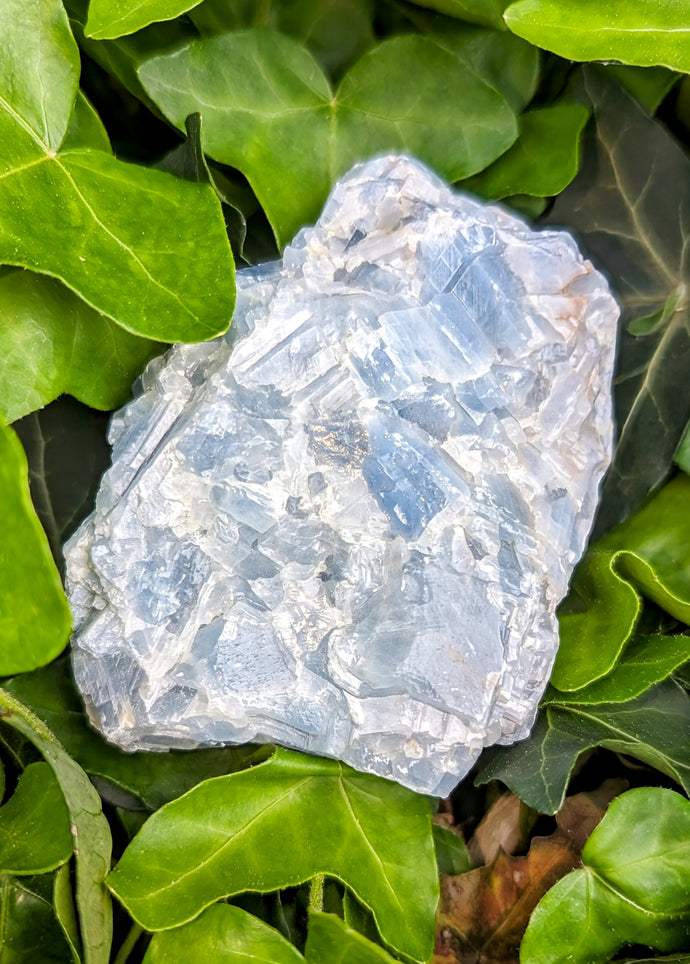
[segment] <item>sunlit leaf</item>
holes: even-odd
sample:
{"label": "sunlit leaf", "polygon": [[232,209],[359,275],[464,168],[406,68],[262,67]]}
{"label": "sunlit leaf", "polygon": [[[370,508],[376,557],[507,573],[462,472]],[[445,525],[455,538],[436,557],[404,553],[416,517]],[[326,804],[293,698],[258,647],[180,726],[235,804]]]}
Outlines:
{"label": "sunlit leaf", "polygon": [[48,277],[24,271],[16,271],[0,278],[0,315],[4,323],[0,327],[0,413],[10,422],[44,406],[62,393],[69,393],[91,407],[107,410],[120,406],[130,396],[132,383],[148,361],[164,347],[158,343],[134,336],[91,308],[60,283]]}
{"label": "sunlit leaf", "polygon": [[646,0],[607,0],[606,4],[595,0],[520,0],[505,11],[504,17],[509,29],[530,42],[566,58],[579,61],[598,60],[615,60],[643,66],[660,65],[690,73],[690,24],[685,3],[681,0],[659,3]]}
{"label": "sunlit leaf", "polygon": [[86,25],[86,35],[95,39],[110,39],[133,33],[154,22],[173,19],[198,4],[202,0],[90,0],[88,18]]}
{"label": "sunlit leaf", "polygon": [[[334,181],[357,161],[386,150],[411,151],[453,181],[478,171],[509,147],[517,134],[516,119],[505,98],[479,76],[471,66],[458,55],[421,36],[401,36],[384,41],[360,59],[333,91],[321,69],[305,48],[286,36],[270,31],[250,30],[212,37],[186,45],[172,53],[146,61],[139,69],[139,78],[151,98],[175,125],[182,128],[188,114],[203,112],[202,144],[212,158],[241,170],[249,180],[282,245],[290,240],[300,226],[314,222]],[[451,110],[444,96],[450,86],[455,91]],[[413,88],[406,82],[411,74],[416,77]]]}
{"label": "sunlit leaf", "polygon": [[71,624],[70,612],[46,537],[36,516],[29,493],[27,464],[23,449],[14,432],[0,423],[0,499],[3,510],[3,534],[0,543],[0,675],[22,672],[44,665],[57,656],[67,642]]}
{"label": "sunlit leaf", "polygon": [[78,53],[60,0],[44,0],[32,6],[28,22],[13,0],[0,0],[4,49],[40,51],[38,58],[14,54],[0,60],[0,233],[0,261],[59,278],[89,304],[133,333],[160,340],[203,340],[226,330],[234,303],[233,263],[219,204],[210,187],[182,181],[171,176],[117,160],[105,151],[83,149],[58,151],[67,131],[77,92]]}
{"label": "sunlit leaf", "polygon": [[316,912],[310,914],[305,956],[308,964],[395,964],[395,960],[384,949],[350,927],[338,917],[332,914]]}
{"label": "sunlit leaf", "polygon": [[382,936],[390,946],[419,961],[427,960],[432,948],[438,881],[427,799],[386,780],[354,771],[342,764],[278,749],[268,761],[245,771],[206,781],[151,816],[109,877],[110,887],[138,922],[150,930],[166,929],[189,921],[218,898],[248,890],[264,892],[296,884],[320,874],[331,875],[346,883],[373,913]]}
{"label": "sunlit leaf", "polygon": [[646,787],[629,791],[613,801],[603,820],[590,836],[582,855],[583,867],[572,872],[548,892],[534,911],[521,946],[520,964],[603,964],[624,944],[644,944],[667,951],[685,948],[690,917],[690,803],[677,793],[663,789]]}

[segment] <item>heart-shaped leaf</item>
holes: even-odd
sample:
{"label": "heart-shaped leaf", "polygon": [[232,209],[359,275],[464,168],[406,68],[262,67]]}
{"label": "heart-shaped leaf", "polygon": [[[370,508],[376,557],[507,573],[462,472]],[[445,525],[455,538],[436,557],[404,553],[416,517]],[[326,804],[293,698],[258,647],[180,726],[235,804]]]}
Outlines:
{"label": "heart-shaped leaf", "polygon": [[685,947],[690,916],[690,803],[677,793],[664,789],[645,787],[628,791],[612,802],[604,818],[588,839],[582,854],[583,867],[568,874],[547,893],[534,911],[521,945],[520,958],[522,964],[559,964],[566,961],[576,964],[603,964],[625,943],[650,945],[665,951]]}
{"label": "heart-shaped leaf", "polygon": [[173,19],[197,5],[202,0],[90,0],[88,18],[86,25],[86,36],[96,39],[104,39],[115,38],[135,32],[154,22]]}
{"label": "heart-shaped leaf", "polygon": [[[0,61],[0,261],[57,277],[98,311],[134,333],[162,341],[207,339],[227,329],[234,303],[233,263],[218,200],[210,187],[178,180],[166,174],[119,161],[104,151],[84,149],[59,150],[67,133],[77,92],[78,53],[60,0],[44,0],[32,6],[28,22],[14,0],[0,0],[4,47],[14,52]],[[38,59],[22,56],[27,43],[30,50],[41,51]]]}
{"label": "heart-shaped leaf", "polygon": [[57,281],[47,277],[23,271],[14,271],[0,277],[0,313],[4,322],[0,329],[0,413],[10,422],[46,405],[61,394],[68,393],[94,408],[108,410],[121,406],[130,396],[132,383],[150,359],[165,347],[158,343],[132,335],[93,309]]}
{"label": "heart-shaped leaf", "polygon": [[304,956],[277,931],[253,915],[238,907],[223,903],[212,905],[194,920],[180,927],[154,934],[144,958],[144,964],[251,964],[304,964]]}
{"label": "heart-shaped leaf", "polygon": [[665,773],[682,785],[686,791],[690,790],[690,697],[681,686],[668,679],[628,702],[591,707],[574,704],[548,705],[541,711],[529,738],[510,747],[493,748],[484,754],[479,765],[478,784],[500,779],[527,804],[540,812],[555,813],[562,804],[569,777],[579,755],[591,747],[599,746],[629,755]]}
{"label": "heart-shaped leaf", "polygon": [[46,725],[10,694],[0,688],[0,714],[4,722],[15,729],[35,745],[52,769],[61,789],[70,817],[76,868],[76,899],[79,916],[83,964],[108,964],[112,931],[112,910],[110,900],[104,881],[110,866],[111,838],[108,823],[102,812],[99,796],[86,775],[64,750]]}
{"label": "heart-shaped leaf", "polygon": [[41,762],[29,765],[23,772],[12,796],[0,809],[0,873],[8,873],[17,875],[45,873],[56,868],[70,859],[73,849],[69,816],[60,787],[49,765]]}
{"label": "heart-shaped leaf", "polygon": [[0,675],[22,672],[44,665],[57,656],[67,643],[71,622],[70,612],[45,534],[36,516],[29,493],[27,464],[23,449],[14,432],[0,423],[0,498],[3,508],[3,536],[0,542]]}
{"label": "heart-shaped leaf", "polygon": [[607,0],[606,4],[595,0],[520,0],[505,11],[504,18],[510,30],[532,43],[551,51],[567,59],[579,61],[600,60],[606,61],[615,60],[643,66],[660,65],[686,72],[690,72],[690,22],[684,2],[650,3],[645,0]]}
{"label": "heart-shaped leaf", "polygon": [[[622,306],[620,350],[615,382],[618,440],[613,462],[602,489],[602,501],[595,529],[595,539],[629,516],[666,477],[684,428],[690,418],[690,394],[677,389],[686,382],[690,355],[690,266],[688,259],[688,225],[690,221],[690,161],[678,142],[599,67],[585,67],[585,89],[594,107],[596,124],[583,152],[581,172],[558,198],[546,222],[574,228],[597,266],[609,273]],[[638,326],[636,335],[629,332],[632,321]]]}
{"label": "heart-shaped leaf", "polygon": [[[209,156],[241,170],[249,180],[283,246],[302,225],[314,222],[335,179],[357,161],[390,149],[414,153],[452,181],[465,177],[486,166],[513,143],[517,133],[516,117],[504,97],[480,77],[462,57],[422,36],[401,36],[384,41],[360,59],[333,91],[321,69],[307,50],[289,37],[272,31],[250,30],[207,38],[187,44],[172,53],[146,61],[139,69],[139,77],[149,96],[175,125],[182,128],[189,113],[203,113],[202,143]],[[452,110],[447,107],[446,91],[454,89]],[[410,74],[416,78],[413,87],[407,82]]]}
{"label": "heart-shaped leaf", "polygon": [[268,761],[245,771],[206,781],[152,815],[126,851],[108,880],[113,891],[142,926],[152,930],[168,929],[190,920],[219,898],[247,890],[265,892],[297,884],[322,873],[343,880],[373,913],[382,936],[391,947],[418,961],[426,960],[432,949],[438,882],[427,799],[384,779],[356,772],[336,761],[313,758],[279,748]]}

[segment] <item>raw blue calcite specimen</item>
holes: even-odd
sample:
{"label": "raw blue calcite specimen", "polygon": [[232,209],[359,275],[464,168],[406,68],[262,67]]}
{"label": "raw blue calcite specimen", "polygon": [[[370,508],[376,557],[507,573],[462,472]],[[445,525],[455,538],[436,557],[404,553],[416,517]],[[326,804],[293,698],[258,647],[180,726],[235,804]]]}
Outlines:
{"label": "raw blue calcite specimen", "polygon": [[610,387],[618,310],[604,282],[565,232],[535,231],[506,210],[454,193],[418,162],[391,155],[359,166],[337,184],[316,227],[301,231],[280,261],[238,273],[239,301],[231,333],[211,343],[176,347],[149,365],[137,396],[112,422],[113,465],[103,480],[94,512],[66,547],[68,589],[74,616],[74,669],[93,723],[124,749],[154,749],[268,740],[335,757],[423,792],[446,795],[486,745],[527,736],[557,648],[556,608],[586,542],[612,443]]}

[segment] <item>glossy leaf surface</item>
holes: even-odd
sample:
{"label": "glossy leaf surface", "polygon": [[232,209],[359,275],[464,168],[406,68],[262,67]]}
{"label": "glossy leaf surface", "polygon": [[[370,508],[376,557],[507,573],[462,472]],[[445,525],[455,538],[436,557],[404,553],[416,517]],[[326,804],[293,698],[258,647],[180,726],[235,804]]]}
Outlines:
{"label": "glossy leaf surface", "polygon": [[[596,121],[592,138],[586,141],[580,174],[558,198],[546,222],[574,229],[594,262],[609,275],[623,310],[619,357],[614,385],[618,439],[613,464],[602,487],[602,500],[594,534],[597,539],[632,513],[650,492],[665,480],[690,413],[690,394],[678,391],[690,363],[690,317],[687,293],[690,289],[688,226],[690,222],[690,161],[679,144],[600,68],[585,68],[585,88],[594,108]],[[632,322],[644,333],[635,335],[629,331]]]}
{"label": "glossy leaf surface", "polygon": [[528,805],[543,813],[555,813],[561,806],[570,775],[580,753],[592,747],[601,746],[633,757],[665,773],[690,791],[690,697],[682,687],[670,680],[661,683],[629,702],[589,707],[575,704],[548,705],[540,712],[530,738],[511,747],[495,748],[485,753],[480,763],[477,782],[485,783],[493,779],[501,780]]}
{"label": "glossy leaf surface", "polygon": [[[57,277],[95,309],[136,334],[160,340],[203,340],[226,330],[234,303],[233,263],[217,198],[208,186],[186,183],[163,173],[119,161],[104,151],[83,149],[58,151],[69,126],[77,92],[78,53],[60,0],[43,0],[31,8],[31,50],[42,51],[39,59],[0,57],[0,151],[0,261]],[[0,7],[6,50],[21,49],[27,26],[19,11],[13,16],[16,0],[2,0]]]}
{"label": "glossy leaf surface", "polygon": [[156,21],[169,20],[174,18],[198,4],[202,0],[90,0],[88,18],[86,25],[86,35],[95,39],[109,39],[133,33]]}
{"label": "glossy leaf surface", "polygon": [[414,960],[426,960],[431,950],[438,881],[427,800],[389,781],[356,772],[339,763],[278,749],[268,761],[245,771],[205,782],[151,816],[109,877],[110,887],[135,919],[150,930],[166,929],[189,921],[218,898],[248,890],[265,892],[299,883],[321,873],[341,879],[373,913],[385,941]]}
{"label": "glossy leaf surface", "polygon": [[84,964],[108,964],[112,931],[112,910],[110,900],[104,881],[110,866],[111,838],[108,823],[102,812],[99,796],[84,772],[65,751],[45,724],[10,694],[0,689],[0,709],[3,721],[32,742],[51,767],[60,786],[70,817],[76,868],[76,902],[79,916],[82,956]]}
{"label": "glossy leaf surface", "polygon": [[33,763],[23,771],[13,795],[0,809],[0,872],[17,875],[30,874],[41,874],[56,868],[70,859],[73,850],[69,816],[60,787],[50,767],[45,763]]}
{"label": "glossy leaf surface", "polygon": [[601,60],[615,60],[643,66],[660,65],[686,72],[690,71],[690,25],[684,0],[668,0],[650,3],[646,0],[607,0],[606,4],[593,0],[520,0],[505,11],[504,17],[509,29],[530,42],[553,52],[564,58],[580,61]]}
{"label": "glossy leaf surface", "polygon": [[23,449],[14,432],[0,423],[0,498],[3,509],[3,536],[0,542],[0,675],[22,672],[44,665],[57,656],[66,645],[71,625],[71,615],[46,537],[37,519],[29,493],[27,464]]}
{"label": "glossy leaf surface", "polygon": [[535,109],[524,113],[520,118],[520,133],[514,145],[496,161],[482,172],[463,182],[462,187],[486,198],[496,200],[517,194],[544,197],[558,194],[572,181],[578,171],[580,136],[589,116],[588,110],[580,105],[571,104]]}
{"label": "glossy leaf surface", "polygon": [[559,964],[567,961],[576,964],[596,964],[607,961],[624,943],[650,945],[666,951],[684,947],[690,911],[690,803],[679,794],[669,790],[646,787],[629,791],[613,801],[603,820],[591,835],[583,851],[583,867],[566,876],[549,891],[534,911],[521,946],[520,961],[524,964]]}
{"label": "glossy leaf surface", "polygon": [[21,270],[0,277],[0,314],[4,322],[0,329],[0,413],[10,422],[46,405],[61,394],[68,393],[94,408],[108,410],[118,407],[129,398],[132,384],[148,361],[164,347],[158,343],[132,335],[93,309],[56,280]]}
{"label": "glossy leaf surface", "polygon": [[559,614],[561,641],[551,680],[553,686],[562,691],[579,691],[613,670],[634,630],[641,610],[641,593],[679,621],[690,622],[690,478],[681,472],[634,515],[591,549],[577,568],[572,583],[571,592]]}
{"label": "glossy leaf surface", "polygon": [[144,959],[145,964],[231,964],[304,964],[304,956],[275,929],[241,908],[222,903],[212,905],[197,918],[181,927],[154,934]]}
{"label": "glossy leaf surface", "polygon": [[[334,93],[317,63],[303,46],[277,32],[250,30],[195,41],[166,56],[150,59],[139,68],[139,77],[148,94],[175,125],[182,128],[188,114],[203,113],[202,143],[208,155],[245,173],[283,246],[301,226],[315,221],[333,182],[357,161],[386,150],[409,151],[453,181],[481,169],[510,146],[517,134],[516,118],[506,100],[457,55],[421,35],[390,38],[363,56],[345,76]],[[447,110],[443,95],[450,85],[456,91],[452,111]],[[413,89],[405,82],[412,72],[417,80]]]}

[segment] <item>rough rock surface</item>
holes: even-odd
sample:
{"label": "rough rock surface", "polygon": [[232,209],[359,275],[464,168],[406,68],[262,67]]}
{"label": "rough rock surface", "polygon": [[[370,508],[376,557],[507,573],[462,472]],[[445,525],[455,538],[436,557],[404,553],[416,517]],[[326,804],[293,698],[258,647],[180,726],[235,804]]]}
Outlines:
{"label": "rough rock surface", "polygon": [[75,620],[74,667],[92,722],[125,749],[154,749],[267,739],[333,757],[428,793],[446,795],[486,745],[527,736],[557,648],[556,610],[589,532],[612,441],[610,387],[618,310],[603,280],[565,232],[534,231],[506,210],[454,193],[415,160],[388,156],[358,166],[337,184],[316,227],[301,231],[281,261],[239,273],[238,309],[229,335],[210,343],[176,347],[146,369],[138,396],[112,422],[113,465],[103,480],[95,511],[66,547],[68,589]]}

